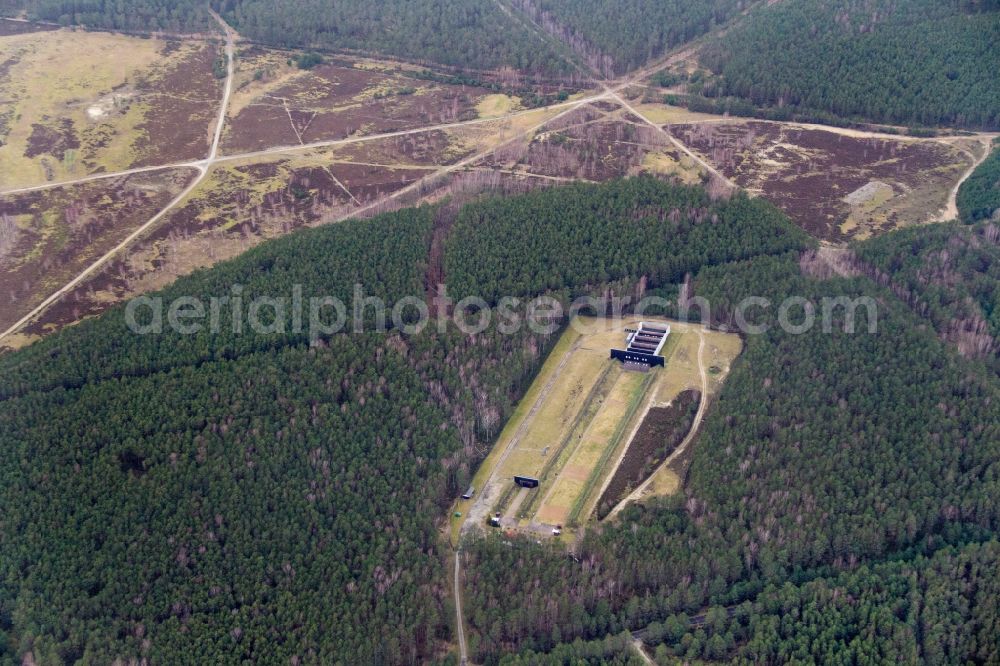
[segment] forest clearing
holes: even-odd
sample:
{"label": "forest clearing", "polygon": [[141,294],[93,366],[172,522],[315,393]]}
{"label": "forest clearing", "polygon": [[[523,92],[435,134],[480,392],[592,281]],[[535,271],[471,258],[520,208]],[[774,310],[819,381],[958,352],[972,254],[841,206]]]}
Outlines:
{"label": "forest clearing", "polygon": [[0,0],[0,451],[0,597],[0,665],[214,663],[482,666],[845,663],[1000,664],[1000,410],[1000,76],[1000,1],[713,0],[709,2],[565,0],[337,0]]}
{"label": "forest clearing", "polygon": [[[711,331],[701,333],[709,340],[704,360],[713,368],[712,381],[703,386],[697,360],[701,327],[688,323],[629,316],[618,320],[579,316],[564,332],[471,483],[476,492],[471,500],[457,500],[451,525],[453,540],[474,525],[485,526],[490,517],[500,513],[500,528],[545,535],[560,527],[563,540],[571,541],[575,528],[588,523],[609,480],[615,475],[649,410],[668,406],[685,390],[707,391],[709,397],[718,391],[742,345],[737,335]],[[609,350],[622,345],[627,329],[642,321],[669,323],[671,331],[661,353],[666,359],[665,367],[642,372],[628,371],[621,363],[609,358]],[[515,475],[539,479],[538,488],[519,488],[513,481]]]}

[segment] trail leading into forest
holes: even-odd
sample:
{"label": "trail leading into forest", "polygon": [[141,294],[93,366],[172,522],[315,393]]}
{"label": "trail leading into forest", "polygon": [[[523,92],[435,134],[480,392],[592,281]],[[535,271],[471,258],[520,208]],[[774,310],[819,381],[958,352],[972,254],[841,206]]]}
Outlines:
{"label": "trail leading into forest", "polygon": [[[538,111],[563,109],[559,113],[525,130],[518,131],[506,142],[474,154],[454,164],[440,167],[406,187],[327,222],[334,222],[368,213],[378,207],[419,189],[450,173],[473,165],[476,161],[515,140],[535,132],[557,119],[573,111],[600,100],[612,100],[663,136],[680,151],[689,157],[703,169],[731,187],[737,187],[709,163],[688,148],[668,131],[655,123],[637,109],[621,94],[623,90],[686,56],[687,51],[679,51],[626,76],[612,81],[593,80],[602,88],[602,92],[577,99],[492,118],[480,118],[357,137],[352,137],[288,146],[278,146],[251,152],[229,155],[218,155],[234,81],[235,65],[234,42],[238,36],[217,12],[211,13],[224,32],[226,40],[227,74],[223,94],[208,156],[204,159],[156,166],[139,167],[112,173],[94,174],[72,180],[48,183],[2,191],[0,195],[22,193],[164,170],[189,168],[198,171],[195,179],[174,199],[151,219],[136,229],[121,243],[88,266],[72,280],[52,294],[9,329],[0,334],[0,341],[19,330],[46,310],[146,232],[189,196],[204,180],[213,164],[368,142],[511,119]],[[958,189],[974,170],[973,165],[953,190],[945,216],[953,211]],[[542,31],[540,37],[544,39],[549,36]]]}
{"label": "trail leading into forest", "polygon": [[656,666],[656,664],[652,658],[648,655],[644,647],[642,640],[636,637],[633,637],[633,646],[640,657],[648,666]]}
{"label": "trail leading into forest", "polygon": [[617,92],[612,92],[612,97],[625,108],[667,139],[672,145],[698,164],[706,171],[725,183],[735,191],[740,188],[736,184],[674,137],[672,133],[655,123],[633,106],[622,96]]}
{"label": "trail leading into forest", "polygon": [[[672,145],[702,167],[706,171],[722,181],[735,191],[739,187],[714,167],[691,150],[668,131],[648,118],[621,95],[621,91],[640,80],[649,76],[672,63],[679,54],[675,54],[660,62],[639,70],[613,83],[604,78],[598,71],[588,64],[582,65],[569,59],[565,60],[602,88],[605,94],[665,138]],[[540,34],[543,40],[547,34],[554,40],[559,41],[556,37],[550,35],[530,17],[525,17]],[[572,47],[564,42],[559,42],[572,52]],[[589,74],[583,71],[583,66],[590,70]],[[498,5],[504,6],[500,0],[496,0]]]}
{"label": "trail leading into forest", "polygon": [[221,27],[226,38],[225,52],[227,60],[227,73],[222,100],[220,106],[212,143],[206,166],[210,166],[217,157],[232,92],[235,73],[235,58],[234,47],[235,31],[214,11],[210,9],[208,11]]}
{"label": "trail leading into forest", "polygon": [[950,191],[949,197],[945,206],[942,210],[931,222],[943,222],[958,219],[959,215],[957,204],[957,197],[961,187],[972,175],[975,171],[990,155],[992,151],[993,142],[996,136],[985,135],[981,135],[978,138],[984,149],[983,154],[977,157],[969,151],[965,151],[973,157],[973,162]]}
{"label": "trail leading into forest", "polygon": [[456,550],[454,554],[454,596],[456,615],[456,632],[458,637],[460,657],[460,664],[463,666],[468,663],[467,647],[464,630],[464,623],[461,598],[460,577],[460,550]]}

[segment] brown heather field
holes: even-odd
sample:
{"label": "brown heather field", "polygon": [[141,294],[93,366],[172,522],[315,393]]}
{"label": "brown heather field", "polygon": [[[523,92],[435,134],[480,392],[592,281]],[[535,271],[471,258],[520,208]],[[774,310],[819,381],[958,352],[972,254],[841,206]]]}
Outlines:
{"label": "brown heather field", "polygon": [[[603,181],[645,172],[695,185],[706,180],[705,168],[649,123],[657,123],[728,178],[779,206],[798,224],[820,238],[840,242],[935,218],[948,205],[950,191],[976,154],[962,139],[918,140],[817,127],[719,118],[644,102],[641,86],[622,88],[635,108],[634,114],[609,97],[567,106],[596,93],[582,84],[528,83],[511,70],[480,74],[482,85],[464,85],[440,71],[427,78],[421,65],[336,55],[310,70],[300,70],[291,60],[296,53],[241,43],[237,44],[232,94],[226,110],[219,156],[198,186],[122,252],[108,260],[5,346],[17,346],[137,295],[295,229],[415,203],[474,196],[485,191],[512,193],[574,180]],[[8,190],[155,165],[205,165],[222,96],[221,40],[150,39],[0,21],[0,188]],[[0,194],[0,298],[7,300],[0,322],[14,323],[161,211],[195,175],[193,170],[164,170],[31,192]],[[570,96],[562,106],[526,109],[561,92]]]}
{"label": "brown heather field", "polygon": [[[0,309],[0,330],[5,330],[59,288],[76,276],[92,261],[117,245],[138,226],[154,215],[181,192],[195,174],[190,168],[138,174],[106,180],[0,197],[0,298],[4,304]],[[67,324],[78,319],[68,315],[64,320]]]}
{"label": "brown heather field", "polygon": [[741,186],[772,201],[804,229],[823,240],[840,241],[864,237],[903,226],[929,222],[947,204],[951,188],[971,163],[971,157],[960,149],[939,141],[864,135],[860,133],[818,129],[760,121],[681,123],[669,126],[670,132]]}

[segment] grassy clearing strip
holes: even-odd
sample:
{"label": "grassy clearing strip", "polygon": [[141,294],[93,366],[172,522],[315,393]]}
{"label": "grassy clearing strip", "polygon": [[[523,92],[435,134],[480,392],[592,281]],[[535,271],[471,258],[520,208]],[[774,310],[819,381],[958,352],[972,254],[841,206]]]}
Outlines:
{"label": "grassy clearing strip", "polygon": [[[609,376],[615,366],[608,363],[596,379],[583,404],[556,450],[543,467],[539,475],[540,484],[545,484],[554,469],[560,471],[572,456],[576,449],[569,444],[575,440],[578,444],[591,422],[600,408],[601,401],[608,396],[617,378],[617,374],[613,379]],[[534,492],[526,506],[520,513],[519,518],[529,518],[534,512],[543,494]]]}
{"label": "grassy clearing strip", "polygon": [[503,456],[502,454],[516,434],[523,421],[527,418],[540,393],[558,369],[563,358],[569,353],[581,335],[571,327],[567,327],[552,347],[540,369],[530,383],[527,391],[519,401],[490,452],[480,465],[471,482],[477,488],[484,488]]}
{"label": "grassy clearing strip", "polygon": [[504,490],[494,508],[494,512],[498,512],[502,515],[505,514],[512,500],[515,493],[519,488],[511,482]]}
{"label": "grassy clearing strip", "polygon": [[[618,377],[616,373],[614,380],[610,380],[611,371],[617,367],[609,362],[601,372],[585,399],[584,403],[560,442],[556,450],[543,467],[539,475],[540,485],[545,484],[554,468],[560,471],[573,454],[575,447],[569,446],[572,441],[580,442],[588,426],[600,408],[600,401],[608,395]],[[535,511],[542,495],[541,493],[534,493],[521,509],[518,517],[523,519],[531,516]]]}
{"label": "grassy clearing strip", "polygon": [[578,525],[578,518],[589,497],[598,481],[603,475],[604,470],[612,456],[619,448],[623,435],[632,422],[636,415],[645,395],[657,377],[657,371],[650,371],[645,378],[639,388],[632,396],[625,414],[618,424],[611,441],[604,451],[600,459],[591,472],[585,485],[577,497],[567,518],[567,525],[574,526]]}

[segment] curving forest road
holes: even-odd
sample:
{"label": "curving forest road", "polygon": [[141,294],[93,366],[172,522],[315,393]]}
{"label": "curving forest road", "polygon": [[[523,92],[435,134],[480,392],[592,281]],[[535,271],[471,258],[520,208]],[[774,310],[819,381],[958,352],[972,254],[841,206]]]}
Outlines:
{"label": "curving forest road", "polygon": [[646,493],[653,480],[658,473],[686,451],[690,443],[694,440],[707,409],[708,398],[708,381],[706,368],[704,362],[704,356],[705,338],[703,330],[698,329],[699,340],[698,357],[698,364],[701,383],[701,395],[697,412],[687,435],[678,447],[652,472],[648,478],[631,493],[618,503],[604,519],[606,521],[613,519],[621,510],[631,502],[640,500]]}

